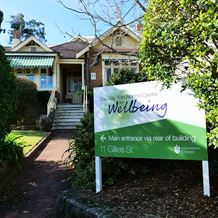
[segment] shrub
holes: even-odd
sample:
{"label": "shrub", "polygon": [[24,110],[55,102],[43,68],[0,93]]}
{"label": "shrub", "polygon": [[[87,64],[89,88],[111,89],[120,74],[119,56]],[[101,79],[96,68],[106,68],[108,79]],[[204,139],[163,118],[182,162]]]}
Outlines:
{"label": "shrub", "polygon": [[68,159],[67,157],[66,163],[74,168],[73,174],[72,176],[74,184],[78,186],[88,188],[92,188],[94,184],[95,171],[94,160],[94,121],[93,114],[89,113],[86,113],[81,121],[82,125],[77,127],[74,137],[75,138],[71,141],[69,151],[68,149],[69,154]]}
{"label": "shrub", "polygon": [[50,131],[52,128],[52,124],[54,117],[54,111],[53,111],[51,112],[50,112],[49,116],[43,115],[40,116],[40,122],[39,120],[40,124],[40,129],[44,131]]}
{"label": "shrub", "polygon": [[39,91],[37,92],[38,106],[38,110],[39,114],[46,114],[47,112],[47,104],[50,97],[50,92],[48,91]]}
{"label": "shrub", "polygon": [[[74,168],[72,176],[72,180],[75,185],[83,188],[94,189],[95,185],[95,158],[94,135],[94,117],[92,113],[86,113],[83,119],[81,120],[82,124],[81,126],[78,126],[74,136],[74,140],[70,143],[69,154],[68,158],[66,159],[66,163]],[[115,158],[102,158],[103,170],[103,176],[104,184],[111,185],[115,183],[119,179],[125,176],[140,174],[141,175],[147,173],[147,169],[144,164],[143,165],[144,160],[138,160],[136,163],[135,159]]]}
{"label": "shrub", "polygon": [[[82,120],[82,125],[77,128],[74,138],[70,144],[69,155],[66,161],[68,164],[74,167],[72,178],[74,184],[83,188],[94,188],[95,180],[95,156],[94,133],[94,117],[92,113],[87,113]],[[123,158],[103,158],[102,162],[103,168],[103,176],[104,184],[111,185],[115,183],[119,179],[124,176],[127,176],[139,174],[141,175],[147,173],[147,168],[144,164],[145,160],[139,160]],[[144,78],[140,73],[136,73],[130,70],[124,69],[119,72],[115,74],[113,74],[107,84],[108,85],[114,85],[145,81],[148,79],[144,76]],[[88,109],[93,112],[93,102],[89,99],[90,104]],[[93,95],[92,93],[89,93],[89,97],[92,99]]]}
{"label": "shrub", "polygon": [[16,122],[22,125],[25,124],[34,124],[37,116],[37,102],[38,104],[37,97],[37,89],[36,84],[29,80],[24,78],[16,78],[16,84],[17,104],[16,118],[15,116]]}
{"label": "shrub", "polygon": [[10,130],[10,125],[12,121],[13,115],[14,117],[14,112],[16,108],[16,100],[15,81],[15,77],[11,72],[10,64],[9,63],[5,55],[4,54],[4,50],[2,46],[0,46],[0,138],[3,138]]}
{"label": "shrub", "polygon": [[5,165],[5,164],[10,167],[12,168],[17,167],[19,163],[23,160],[24,157],[23,150],[24,143],[19,141],[18,143],[17,138],[19,138],[12,135],[7,135],[4,139],[0,139],[0,166]]}
{"label": "shrub", "polygon": [[136,73],[130,69],[123,69],[118,72],[113,74],[112,74],[108,82],[107,83],[108,86],[114,85],[125,84],[133,83],[138,82],[146,81],[147,79],[147,77],[142,75],[141,73]]}

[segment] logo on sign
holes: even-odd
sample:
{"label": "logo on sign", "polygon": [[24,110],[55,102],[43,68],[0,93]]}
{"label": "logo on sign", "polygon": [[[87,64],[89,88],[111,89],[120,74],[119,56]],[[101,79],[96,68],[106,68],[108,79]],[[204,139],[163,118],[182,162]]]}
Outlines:
{"label": "logo on sign", "polygon": [[180,147],[181,146],[175,145],[174,148],[175,153],[178,154],[179,154],[181,150]]}

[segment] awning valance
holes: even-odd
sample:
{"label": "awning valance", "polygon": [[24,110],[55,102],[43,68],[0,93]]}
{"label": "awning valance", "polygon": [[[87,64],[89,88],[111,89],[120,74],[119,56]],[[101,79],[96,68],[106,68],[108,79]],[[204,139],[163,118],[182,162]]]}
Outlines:
{"label": "awning valance", "polygon": [[11,67],[14,68],[48,68],[52,67],[54,59],[54,57],[42,56],[7,56],[7,57],[10,62]]}

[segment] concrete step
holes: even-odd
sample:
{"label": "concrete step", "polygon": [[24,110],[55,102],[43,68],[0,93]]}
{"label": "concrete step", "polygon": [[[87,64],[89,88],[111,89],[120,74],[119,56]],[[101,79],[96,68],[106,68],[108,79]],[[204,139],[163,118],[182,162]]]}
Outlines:
{"label": "concrete step", "polygon": [[84,106],[80,104],[59,104],[58,103],[57,108],[61,108],[72,107],[78,107],[82,108]]}
{"label": "concrete step", "polygon": [[69,128],[73,128],[74,129],[75,127],[75,130],[77,126],[80,126],[79,122],[76,126],[76,124],[74,125],[53,125],[52,128],[64,128],[62,129],[67,128],[68,129]]}
{"label": "concrete step", "polygon": [[60,110],[65,110],[63,111],[68,110],[78,110],[83,111],[83,107],[58,107],[55,109]]}
{"label": "concrete step", "polygon": [[60,113],[65,114],[82,114],[85,112],[81,111],[77,110],[78,111],[67,111],[69,110],[64,111],[60,110],[56,110],[56,112],[54,113],[58,114],[62,114]]}
{"label": "concrete step", "polygon": [[74,120],[79,120],[80,121],[83,116],[55,116],[54,121],[60,120],[64,120],[65,122],[69,121],[70,122]]}
{"label": "concrete step", "polygon": [[60,120],[55,120],[57,121],[53,121],[53,125],[77,125],[79,123],[80,124],[81,123],[80,120],[73,120],[68,122]]}
{"label": "concrete step", "polygon": [[64,105],[60,104],[62,105],[58,105],[56,110],[52,126],[52,130],[72,129],[77,129],[75,128],[79,125],[81,125],[81,119],[83,116],[83,109],[82,105],[62,104]]}
{"label": "concrete step", "polygon": [[74,109],[82,110],[84,108],[82,107],[58,107],[57,105],[57,109],[62,110],[63,109],[64,110],[68,110],[66,109],[71,110],[76,110]]}
{"label": "concrete step", "polygon": [[76,126],[72,127],[52,127],[52,130],[76,130]]}

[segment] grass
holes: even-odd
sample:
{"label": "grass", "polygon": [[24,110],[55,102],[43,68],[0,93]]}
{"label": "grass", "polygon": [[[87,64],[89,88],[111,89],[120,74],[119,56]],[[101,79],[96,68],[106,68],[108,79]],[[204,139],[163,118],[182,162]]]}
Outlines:
{"label": "grass", "polygon": [[10,133],[21,138],[17,139],[25,143],[24,151],[24,155],[28,154],[35,146],[47,133],[43,131],[33,130],[14,130]]}

